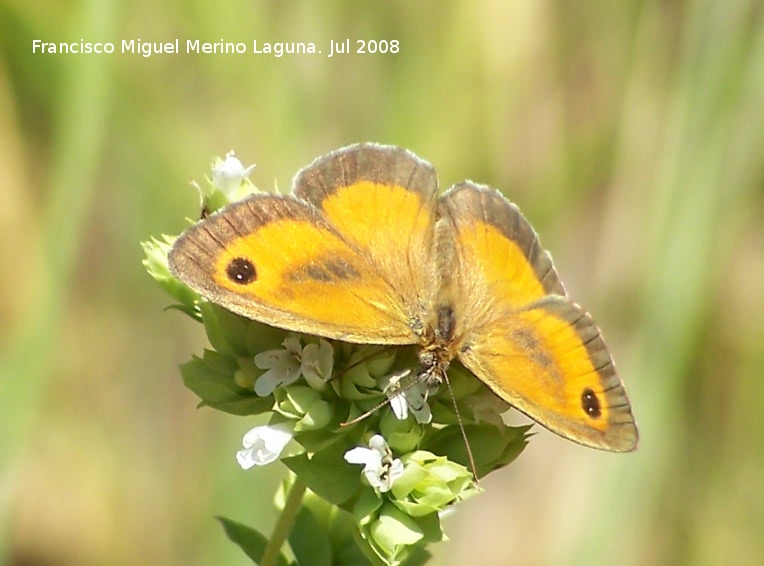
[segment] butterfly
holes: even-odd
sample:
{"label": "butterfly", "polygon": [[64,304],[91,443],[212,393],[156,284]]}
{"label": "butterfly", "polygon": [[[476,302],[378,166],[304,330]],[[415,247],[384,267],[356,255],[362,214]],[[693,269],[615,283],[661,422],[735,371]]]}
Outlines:
{"label": "butterfly", "polygon": [[494,189],[465,180],[439,195],[437,174],[430,164],[402,148],[367,143],[348,146],[320,157],[296,175],[290,195],[258,193],[231,204],[188,228],[175,242],[169,254],[170,272],[206,299],[240,315],[278,328],[359,344],[419,346],[420,377],[441,381],[454,358],[503,400],[553,432],[586,446],[618,452],[635,450],[639,436],[629,400],[600,331],[588,313],[568,298],[548,252],[540,246],[537,234],[518,208]]}

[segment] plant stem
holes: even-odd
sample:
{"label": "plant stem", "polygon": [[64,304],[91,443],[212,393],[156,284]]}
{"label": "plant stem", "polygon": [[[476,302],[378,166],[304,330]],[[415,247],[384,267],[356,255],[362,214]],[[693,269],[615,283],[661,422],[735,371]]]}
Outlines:
{"label": "plant stem", "polygon": [[303,497],[307,486],[296,476],[294,482],[286,495],[284,507],[278,519],[271,536],[269,542],[264,551],[260,566],[276,566],[279,555],[284,543],[289,535],[298,513],[301,507]]}

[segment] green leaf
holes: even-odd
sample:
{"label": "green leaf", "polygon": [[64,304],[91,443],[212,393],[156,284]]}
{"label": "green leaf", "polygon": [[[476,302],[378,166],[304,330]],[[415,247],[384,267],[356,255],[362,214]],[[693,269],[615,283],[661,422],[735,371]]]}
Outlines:
{"label": "green leaf", "polygon": [[274,400],[269,397],[262,398],[247,390],[243,389],[237,385],[234,379],[234,375],[238,368],[237,360],[210,350],[205,350],[203,358],[195,356],[188,362],[179,367],[184,384],[192,391],[201,398],[205,405],[236,415],[248,415],[261,413],[271,409]]}
{"label": "green leaf", "polygon": [[412,551],[408,559],[404,560],[403,566],[421,566],[427,563],[433,555],[425,548],[420,546],[416,546]]}
{"label": "green leaf", "polygon": [[328,535],[334,558],[333,566],[354,566],[365,565],[369,563],[363,551],[356,541],[358,530],[352,514],[349,512],[330,504],[312,492],[307,491],[303,500],[303,506],[308,509],[316,522]]}
{"label": "green leaf", "polygon": [[199,306],[201,310],[206,332],[211,345],[218,352],[232,356],[253,356],[261,352],[281,348],[288,332],[246,318],[231,312],[217,305],[207,302],[201,302]]}
{"label": "green leaf", "polygon": [[199,306],[202,313],[205,329],[209,342],[217,352],[231,356],[247,355],[246,334],[250,321],[240,316],[234,314],[212,303],[202,301]]}
{"label": "green leaf", "polygon": [[362,491],[354,506],[353,511],[354,520],[358,525],[363,526],[370,524],[373,519],[375,519],[384,502],[381,496],[374,489],[369,486],[364,486]]}
{"label": "green leaf", "polygon": [[[335,566],[365,566],[369,564],[368,558],[361,547],[352,539],[336,551]],[[367,550],[376,560],[376,557],[370,549]],[[364,542],[363,544],[367,547],[369,546]]]}
{"label": "green leaf", "polygon": [[318,452],[340,441],[345,442],[344,436],[347,436],[348,428],[343,428],[328,426],[322,430],[314,430],[301,432],[296,436],[296,440],[305,448],[307,452],[313,453]]}
{"label": "green leaf", "polygon": [[348,464],[343,457],[347,447],[347,443],[336,443],[314,454],[310,459],[306,453],[282,459],[282,462],[290,468],[308,487],[312,491],[334,505],[340,505],[352,497],[358,490],[361,484],[361,471],[359,467]]}
{"label": "green leaf", "polygon": [[[464,429],[471,448],[477,469],[478,477],[482,477],[486,474],[513,461],[522,451],[527,444],[527,435],[530,425],[515,427],[506,427],[498,428],[492,425],[466,425]],[[469,468],[470,464],[461,430],[458,426],[448,426],[427,436],[420,448],[445,456],[449,459]]]}
{"label": "green leaf", "polygon": [[517,437],[510,443],[507,446],[502,453],[501,457],[497,460],[495,469],[505,466],[511,463],[520,455],[527,445],[531,436],[532,436],[536,433],[527,432],[532,428],[533,425],[524,425],[526,426],[510,427],[511,429],[516,431]]}
{"label": "green leaf", "polygon": [[[258,564],[261,560],[269,539],[256,530],[250,527],[232,520],[222,517],[217,517],[223,527],[228,538],[240,547],[251,560]],[[283,554],[279,554],[276,564],[279,566],[288,566],[288,562]]]}
{"label": "green leaf", "polygon": [[449,385],[446,389],[450,389],[449,397],[453,396],[457,401],[467,396],[475,394],[481,387],[485,387],[482,382],[473,376],[458,360],[454,360],[450,365],[448,373]]}
{"label": "green leaf", "polygon": [[333,566],[333,555],[329,537],[316,520],[310,510],[303,506],[297,516],[289,537],[290,546],[300,566]]}

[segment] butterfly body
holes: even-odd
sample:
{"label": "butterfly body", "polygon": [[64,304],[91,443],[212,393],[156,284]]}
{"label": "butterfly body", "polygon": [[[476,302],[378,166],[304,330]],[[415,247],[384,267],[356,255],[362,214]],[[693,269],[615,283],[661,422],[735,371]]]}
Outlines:
{"label": "butterfly body", "polygon": [[291,195],[256,194],[232,204],[189,228],[175,243],[169,257],[171,272],[207,299],[241,315],[288,330],[361,344],[420,345],[421,373],[440,379],[455,358],[504,400],[558,434],[589,446],[619,452],[636,448],[637,434],[630,404],[598,328],[584,310],[568,299],[548,253],[541,248],[535,231],[517,208],[494,189],[466,181],[439,195],[435,169],[404,149],[363,143],[338,150],[316,160],[296,176]]}

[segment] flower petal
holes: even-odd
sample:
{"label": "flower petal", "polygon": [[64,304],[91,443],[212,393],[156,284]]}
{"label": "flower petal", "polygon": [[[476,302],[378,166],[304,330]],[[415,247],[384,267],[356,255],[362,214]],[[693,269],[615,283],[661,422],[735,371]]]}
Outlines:
{"label": "flower petal", "polygon": [[317,388],[321,386],[331,377],[333,366],[333,348],[326,340],[320,339],[318,344],[313,343],[306,345],[302,351],[301,360],[301,373],[306,380],[312,387]]}
{"label": "flower petal", "polygon": [[381,462],[381,456],[378,451],[363,447],[356,447],[345,452],[344,459],[351,464],[362,464],[367,465]]}
{"label": "flower petal", "polygon": [[299,360],[292,352],[285,350],[271,350],[257,354],[254,358],[255,364],[259,369],[267,369],[267,371],[257,378],[254,389],[257,395],[262,397],[270,395],[276,387],[293,383],[300,377],[300,364]]}
{"label": "flower petal", "polygon": [[236,452],[236,457],[239,464],[245,470],[255,466],[260,466],[268,464],[278,459],[281,453],[293,436],[291,428],[286,424],[269,426],[259,426],[249,430],[244,436],[242,441],[244,448]]}
{"label": "flower petal", "polygon": [[236,192],[240,187],[242,182],[251,172],[255,168],[255,164],[245,168],[232,150],[227,154],[225,159],[216,165],[211,174],[212,180],[215,186],[229,197],[237,197]]}
{"label": "flower petal", "polygon": [[400,393],[395,395],[389,399],[389,404],[393,412],[398,420],[406,420],[408,417],[408,413],[409,405],[406,396],[402,393]]}
{"label": "flower petal", "polygon": [[354,464],[364,464],[363,474],[366,478],[370,486],[382,493],[389,491],[394,483],[403,473],[403,465],[400,459],[392,459],[392,454],[384,438],[380,435],[374,435],[369,442],[370,448],[357,447],[347,451],[344,456],[347,461]]}

